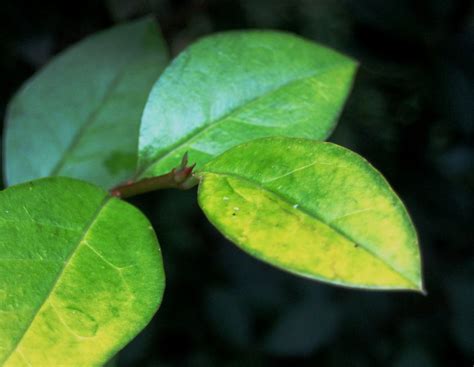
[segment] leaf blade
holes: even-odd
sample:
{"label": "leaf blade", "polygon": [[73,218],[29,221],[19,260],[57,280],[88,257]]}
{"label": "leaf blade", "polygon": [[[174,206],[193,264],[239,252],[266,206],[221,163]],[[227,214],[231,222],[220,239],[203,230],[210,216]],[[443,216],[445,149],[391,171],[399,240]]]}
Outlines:
{"label": "leaf blade", "polygon": [[[350,89],[356,65],[353,61],[335,52],[292,35],[276,32],[255,31],[251,32],[229,32],[205,38],[184,51],[167,69],[153,88],[143,114],[139,147],[139,171],[141,177],[161,174],[170,169],[184,152],[188,151],[192,160],[201,165],[213,157],[234,146],[252,139],[275,135],[324,139],[330,134]],[[298,58],[292,56],[297,52]]]}
{"label": "leaf blade", "polygon": [[[158,244],[149,223],[139,211],[126,203],[110,197],[106,192],[80,181],[61,178],[51,178],[16,186],[2,192],[0,227],[1,233],[11,233],[4,237],[0,261],[2,263],[0,289],[5,290],[5,298],[0,300],[1,347],[0,358],[5,366],[16,365],[15,361],[23,360],[33,365],[98,365],[102,364],[144,327],[159,306],[164,286],[164,276]],[[56,201],[49,198],[52,193],[57,195]],[[81,228],[84,219],[90,220]],[[38,203],[42,203],[43,208],[38,208]],[[71,222],[75,215],[77,222]],[[66,206],[74,206],[72,211]]]}
{"label": "leaf blade", "polygon": [[210,221],[232,241],[244,250],[263,260],[283,269],[300,275],[340,285],[380,289],[409,289],[422,290],[420,267],[420,259],[415,230],[401,202],[380,174],[364,160],[347,150],[328,143],[319,143],[301,139],[267,138],[245,144],[225,153],[207,164],[201,174],[203,178],[199,190],[199,203]]}
{"label": "leaf blade", "polygon": [[167,62],[167,54],[156,25],[150,17],[115,27],[91,36],[65,50],[23,85],[9,104],[6,121],[7,127],[5,136],[6,156],[6,178],[10,185],[41,177],[59,175],[80,178],[108,188],[130,177],[136,169],[136,147],[141,114],[150,88]]}

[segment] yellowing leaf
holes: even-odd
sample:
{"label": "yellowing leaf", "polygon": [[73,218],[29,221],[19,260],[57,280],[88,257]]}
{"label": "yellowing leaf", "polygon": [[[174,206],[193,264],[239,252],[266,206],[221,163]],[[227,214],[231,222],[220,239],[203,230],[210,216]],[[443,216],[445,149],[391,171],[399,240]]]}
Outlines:
{"label": "yellowing leaf", "polygon": [[202,180],[199,190],[199,203],[208,218],[221,232],[245,251],[258,258],[283,269],[304,276],[340,285],[378,289],[407,289],[422,290],[420,256],[415,229],[402,203],[379,172],[353,152],[333,144],[301,139],[279,138],[268,138],[254,141],[238,146],[206,164],[200,173]]}
{"label": "yellowing leaf", "polygon": [[127,203],[111,197],[105,191],[85,182],[63,178],[48,178],[11,187],[0,193],[0,363],[4,367],[17,366],[100,366],[125,345],[147,324],[159,306],[164,288],[164,275],[161,256],[155,235],[147,219],[135,208]]}

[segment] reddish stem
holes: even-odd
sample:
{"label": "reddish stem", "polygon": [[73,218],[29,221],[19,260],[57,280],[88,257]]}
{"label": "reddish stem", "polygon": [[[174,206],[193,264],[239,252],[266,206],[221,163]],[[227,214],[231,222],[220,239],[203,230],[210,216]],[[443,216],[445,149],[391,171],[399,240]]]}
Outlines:
{"label": "reddish stem", "polygon": [[138,181],[127,182],[116,187],[110,190],[110,195],[121,198],[129,198],[137,195],[162,189],[172,188],[182,190],[186,190],[195,186],[199,183],[199,179],[193,174],[193,169],[195,165],[187,166],[188,161],[187,152],[183,157],[181,164],[166,174],[149,178],[142,179]]}

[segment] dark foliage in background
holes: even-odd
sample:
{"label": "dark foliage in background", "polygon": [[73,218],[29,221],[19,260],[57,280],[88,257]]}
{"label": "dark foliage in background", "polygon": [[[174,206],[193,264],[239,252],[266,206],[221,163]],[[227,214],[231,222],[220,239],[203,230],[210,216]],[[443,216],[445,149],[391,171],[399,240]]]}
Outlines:
{"label": "dark foliage in background", "polygon": [[115,363],[119,366],[389,366],[403,367],[470,366],[474,360],[474,266],[472,249],[474,242],[474,145],[474,8],[469,0],[184,0],[122,0],[66,2],[17,0],[2,3],[0,15],[1,50],[0,113],[4,116],[6,103],[20,84],[59,51],[89,34],[123,20],[154,12],[174,55],[199,36],[228,29],[269,28],[288,30],[332,47],[359,60],[361,65],[352,95],[332,140],[361,153],[382,172],[407,204],[418,230],[424,259],[424,273],[428,296],[406,293],[379,293],[342,289],[298,278],[274,269],[241,253],[213,229],[198,209],[193,192],[157,192],[133,200],[149,217],[157,231],[164,253],[167,276],[167,288],[161,309],[147,329],[121,352]]}

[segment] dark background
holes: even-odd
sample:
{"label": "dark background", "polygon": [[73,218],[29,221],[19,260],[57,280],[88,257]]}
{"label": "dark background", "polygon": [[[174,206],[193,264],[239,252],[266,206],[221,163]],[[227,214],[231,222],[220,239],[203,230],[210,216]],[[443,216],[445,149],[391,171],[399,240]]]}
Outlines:
{"label": "dark background", "polygon": [[339,125],[331,140],[359,152],[381,171],[406,203],[418,230],[422,249],[427,296],[401,292],[373,292],[344,289],[298,278],[272,268],[240,252],[209,225],[197,206],[194,192],[161,192],[145,195],[133,202],[145,211],[155,227],[163,249],[167,276],[167,287],[162,307],[151,323],[113,362],[119,366],[389,366],[403,367],[470,366],[474,363],[474,264],[473,260],[474,166],[474,10],[471,1],[441,0],[203,0],[32,1],[2,1],[0,16],[1,55],[0,112],[4,117],[6,103],[20,85],[55,54],[89,34],[122,21],[154,12],[174,55],[201,35],[227,29],[268,28],[288,30],[330,46],[359,60],[361,65],[353,91]]}

